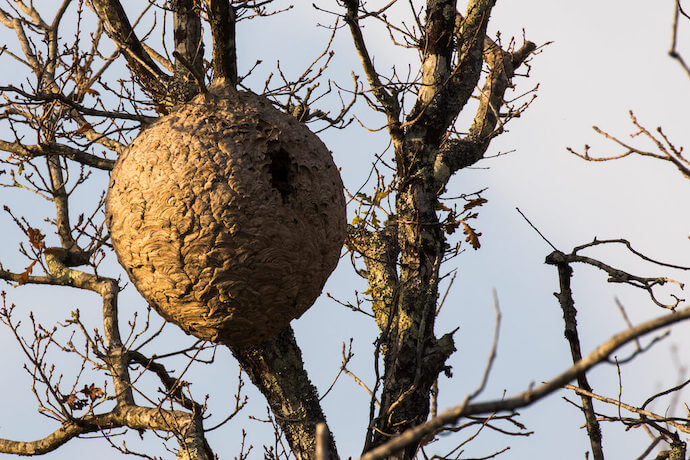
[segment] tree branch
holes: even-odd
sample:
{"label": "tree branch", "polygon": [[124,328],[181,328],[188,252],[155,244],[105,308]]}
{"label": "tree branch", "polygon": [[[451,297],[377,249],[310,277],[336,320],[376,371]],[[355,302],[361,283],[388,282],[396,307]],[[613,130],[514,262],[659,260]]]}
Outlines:
{"label": "tree branch", "polygon": [[486,61],[489,67],[489,72],[481,93],[479,106],[469,133],[468,138],[482,142],[486,142],[493,137],[498,121],[498,115],[504,104],[504,93],[511,85],[511,80],[515,74],[515,69],[537,48],[533,42],[527,42],[518,50],[512,54],[505,51],[497,44],[487,38],[488,45],[485,49]]}
{"label": "tree branch", "polygon": [[343,0],[347,10],[345,16],[345,20],[351,32],[354,44],[361,61],[366,77],[372,92],[377,100],[381,105],[384,113],[386,114],[388,130],[394,143],[398,144],[402,143],[403,135],[399,120],[401,109],[396,95],[388,92],[381,81],[368,51],[365,40],[359,25],[359,0]]}
{"label": "tree branch", "polygon": [[[242,368],[266,398],[278,424],[284,432],[294,454],[301,459],[314,459],[316,447],[316,425],[327,422],[321,408],[317,392],[304,369],[301,352],[295,340],[293,330],[289,325],[281,333],[261,344],[240,349],[231,349]],[[328,450],[335,456],[337,452],[334,439],[327,426]]]}
{"label": "tree branch", "polygon": [[690,76],[690,68],[681,55],[677,49],[677,39],[679,27],[679,20],[681,16],[688,18],[688,15],[684,13],[680,4],[680,0],[675,0],[675,9],[672,26],[672,34],[671,47],[669,51],[669,56],[676,59],[686,73],[689,78]]}
{"label": "tree branch", "polygon": [[[93,167],[98,169],[110,171],[114,166],[115,160],[99,157],[74,148],[67,145],[56,143],[51,143],[44,146],[36,146],[38,151],[33,151],[30,153],[36,156],[54,155],[58,155],[69,159],[84,165]],[[6,144],[0,140],[0,149],[6,150],[5,148]],[[27,146],[30,148],[34,146]]]}
{"label": "tree branch", "polygon": [[398,285],[397,262],[399,250],[397,243],[397,228],[395,219],[389,219],[384,229],[372,232],[365,229],[348,225],[347,236],[345,244],[348,249],[361,255],[367,268],[367,279],[372,292],[372,309],[381,334],[385,335],[390,327],[390,315],[393,310]]}
{"label": "tree branch", "polygon": [[[588,390],[568,384],[563,387],[572,390],[578,394],[589,398],[598,400],[640,415],[641,417],[638,423],[645,423],[645,417],[655,421],[659,421],[670,425],[682,432],[690,434],[690,427],[687,423],[687,419],[675,419],[663,416],[657,414],[622,402],[618,399],[609,398],[594,393],[590,390]],[[679,423],[679,421],[683,421],[686,423]]]}
{"label": "tree branch", "polygon": [[147,370],[154,372],[158,377],[168,393],[175,401],[183,407],[189,410],[194,414],[201,415],[203,412],[203,408],[201,405],[184,394],[180,380],[171,376],[163,365],[155,361],[154,358],[149,358],[137,351],[127,351],[128,360],[139,364]]}
{"label": "tree branch", "polygon": [[450,75],[452,54],[453,54],[456,2],[455,0],[442,0],[438,1],[427,1],[424,40],[422,46],[422,73],[421,84],[414,107],[411,112],[410,118],[416,113],[420,113],[431,104],[433,99],[447,82]]}
{"label": "tree branch", "polygon": [[211,27],[212,40],[213,44],[213,58],[214,82],[220,82],[234,87],[238,84],[236,43],[235,31],[236,23],[236,12],[233,6],[226,0],[209,0],[209,19]]}
{"label": "tree branch", "polygon": [[456,35],[458,62],[446,80],[434,84],[437,89],[431,97],[426,97],[427,101],[420,101],[409,114],[405,125],[414,125],[425,130],[427,140],[440,140],[442,136],[472,95],[480,77],[483,63],[483,56],[484,40],[490,15],[496,0],[472,0],[468,2],[466,15],[458,26]]}
{"label": "tree branch", "polygon": [[151,124],[159,118],[125,112],[107,111],[86,107],[69,97],[57,92],[52,92],[46,93],[44,92],[30,93],[11,85],[9,86],[0,86],[0,92],[14,92],[29,100],[34,102],[55,101],[59,102],[75,110],[83,115],[94,116],[115,119],[121,119],[138,121],[145,124]]}
{"label": "tree branch", "polygon": [[[558,272],[560,289],[560,293],[554,294],[557,298],[562,309],[565,326],[564,334],[570,346],[572,359],[574,364],[582,359],[581,349],[579,336],[577,328],[576,310],[571,287],[571,280],[573,271],[568,262],[561,262],[556,265]],[[592,450],[594,460],[604,460],[602,441],[602,432],[593,407],[592,397],[581,393],[582,407],[586,422],[586,427]],[[593,391],[584,372],[577,375],[577,381],[579,386],[586,391]]]}
{"label": "tree branch", "polygon": [[466,400],[461,404],[447,410],[423,424],[410,429],[397,437],[363,455],[360,460],[375,460],[384,458],[389,455],[415,443],[446,425],[454,425],[461,417],[473,415],[510,411],[527,406],[558,390],[584,372],[605,360],[617,349],[643,335],[653,331],[690,318],[690,306],[651,320],[615,335],[577,363],[549,381],[510,398],[471,404]]}
{"label": "tree branch", "polygon": [[[41,455],[55,450],[70,440],[82,434],[98,432],[115,428],[126,427],[138,430],[157,430],[175,433],[181,441],[191,442],[196,434],[198,422],[192,418],[190,414],[182,411],[134,406],[128,406],[119,408],[111,412],[104,414],[84,416],[75,421],[66,423],[45,438],[28,442],[0,439],[0,452],[18,455]],[[214,457],[207,455],[192,457],[201,460],[210,460]]]}
{"label": "tree branch", "polygon": [[194,0],[177,0],[174,5],[173,19],[174,33],[175,51],[186,60],[187,64],[184,64],[177,61],[174,63],[175,77],[190,80],[195,79],[204,73],[203,64],[204,47],[201,34],[201,20],[198,9]]}
{"label": "tree branch", "polygon": [[678,147],[672,143],[663,131],[661,127],[656,127],[657,134],[653,134],[640,123],[632,111],[630,111],[629,115],[633,124],[638,130],[629,137],[635,137],[643,135],[656,145],[660,153],[643,150],[621,140],[596,126],[592,128],[599,134],[612,141],[625,149],[624,152],[616,155],[603,157],[599,156],[594,157],[590,156],[590,146],[585,144],[583,153],[579,153],[569,147],[566,149],[571,153],[579,157],[588,161],[607,161],[619,159],[634,154],[646,157],[649,157],[669,162],[676,166],[681,173],[686,179],[690,179],[690,159],[685,157],[682,147]]}
{"label": "tree branch", "polygon": [[522,64],[536,48],[535,44],[528,41],[519,49],[512,53],[507,53],[491,40],[486,37],[485,42],[485,52],[490,70],[479,98],[480,102],[468,135],[463,139],[450,139],[443,143],[435,160],[434,167],[434,176],[439,191],[443,189],[452,175],[458,170],[472,165],[483,158],[492,138],[502,130],[495,130],[498,122],[498,115],[504,104],[504,93],[512,85],[511,80],[515,74],[515,70]]}
{"label": "tree branch", "polygon": [[156,101],[165,99],[167,92],[166,82],[171,78],[162,71],[146,51],[137,37],[119,0],[90,0],[93,9],[106,26],[106,33],[115,43],[120,51],[125,57],[131,69],[139,81]]}
{"label": "tree branch", "polygon": [[673,295],[674,300],[674,304],[664,304],[657,299],[654,293],[654,287],[662,285],[668,282],[678,284],[682,290],[684,284],[666,277],[642,277],[636,276],[615,268],[595,259],[573,253],[569,254],[565,254],[559,251],[554,251],[546,257],[545,263],[553,265],[558,265],[564,263],[571,263],[575,262],[584,263],[598,268],[605,272],[609,275],[608,282],[615,283],[624,283],[647,291],[652,301],[657,305],[663,308],[675,309],[683,299]]}

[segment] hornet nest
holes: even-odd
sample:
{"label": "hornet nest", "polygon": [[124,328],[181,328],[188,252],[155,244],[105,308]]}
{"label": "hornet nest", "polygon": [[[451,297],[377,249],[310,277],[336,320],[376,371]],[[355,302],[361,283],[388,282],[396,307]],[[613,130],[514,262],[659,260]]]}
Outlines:
{"label": "hornet nest", "polygon": [[308,309],[318,297],[327,278],[337,265],[345,234],[346,220],[342,181],[328,149],[308,128],[255,94],[215,86],[144,130],[121,155],[113,169],[106,201],[106,218],[116,255],[142,296],[166,319],[199,338],[238,347],[259,343],[273,336]]}

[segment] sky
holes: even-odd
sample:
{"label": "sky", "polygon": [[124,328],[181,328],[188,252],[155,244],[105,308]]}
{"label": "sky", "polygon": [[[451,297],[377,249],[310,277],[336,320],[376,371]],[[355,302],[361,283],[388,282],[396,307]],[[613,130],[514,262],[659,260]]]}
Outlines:
{"label": "sky", "polygon": [[[606,1],[556,2],[545,0],[497,1],[489,31],[494,35],[499,29],[503,40],[524,34],[538,45],[552,42],[531,60],[530,78],[517,81],[517,95],[539,84],[537,100],[490,145],[489,155],[513,151],[458,173],[447,188],[450,196],[487,189],[476,227],[482,234],[480,251],[466,250],[444,268],[458,271],[437,325],[437,336],[456,328],[456,353],[450,360],[455,378],[440,380],[439,410],[458,404],[479,384],[495,327],[491,290],[496,289],[502,315],[498,355],[487,386],[477,401],[494,399],[524,391],[531,384],[546,381],[568,367],[569,353],[563,334],[561,312],[552,293],[558,289],[555,269],[542,263],[551,249],[514,209],[518,207],[556,247],[566,252],[595,238],[625,238],[650,257],[681,265],[690,260],[690,218],[684,198],[690,185],[671,165],[650,159],[630,158],[608,163],[587,163],[566,152],[568,146],[580,151],[585,143],[606,156],[619,150],[592,130],[593,124],[624,139],[634,131],[627,114],[631,109],[648,129],[662,128],[677,145],[687,144],[689,137],[686,109],[690,104],[687,75],[668,55],[674,1]],[[278,59],[284,71],[295,75],[319,53],[329,31],[316,25],[331,22],[306,2],[279,16],[239,24],[238,32],[239,73],[246,72],[258,58],[263,61],[246,84],[259,89]],[[342,343],[352,339],[355,356],[348,367],[370,385],[373,379],[371,350],[376,331],[374,324],[323,296],[293,325],[313,384],[323,393],[338,372]],[[588,444],[580,411],[564,400],[564,390],[522,411],[519,419],[534,435],[507,438],[485,430],[467,446],[460,458],[477,458],[508,446],[512,447],[498,459],[549,458],[556,448],[564,459],[584,459]],[[613,301],[619,297],[633,323],[664,314],[642,291],[607,283],[605,273],[576,265],[573,286],[584,354],[626,327]],[[620,387],[616,367],[603,364],[591,373],[591,385],[602,394],[634,404],[677,381],[680,365],[690,366],[690,326],[674,326],[671,336],[633,363],[622,367]],[[46,436],[55,426],[35,413],[35,404],[16,344],[6,329],[1,329],[0,415],[0,436],[28,440]],[[349,377],[343,376],[322,402],[342,457],[360,453],[368,411],[368,395]],[[353,125],[342,131],[329,130],[319,135],[332,151],[347,188],[356,190],[366,178],[372,155],[386,150],[387,136]],[[98,298],[93,294],[38,287],[4,288],[21,311],[32,311],[46,324],[67,318],[76,306],[94,328],[98,325]],[[195,395],[210,394],[211,425],[232,410],[238,368],[229,353],[219,350],[214,364],[192,370],[188,377]],[[243,427],[255,449],[251,458],[261,458],[261,444],[271,434],[266,424],[240,417],[209,434],[209,441],[222,459],[237,456]],[[409,53],[390,46],[385,32],[369,23],[364,28],[376,66],[383,74],[415,62]],[[626,432],[615,423],[604,425],[604,448],[609,458],[633,458],[643,451],[650,439],[639,429]],[[643,264],[619,248],[601,248],[588,254],[631,273],[648,276],[670,276],[687,283],[689,274]],[[329,76],[347,86],[351,71],[362,73],[346,29],[337,33]],[[338,299],[351,300],[367,288],[344,257],[324,289]],[[73,440],[47,458],[122,458],[104,440]],[[51,211],[33,198],[3,190],[2,200],[38,217]],[[123,319],[145,305],[131,287],[122,294]],[[265,403],[248,382],[245,389],[251,401],[245,413],[265,418]],[[126,438],[128,443],[170,458],[155,437],[148,435],[140,442],[135,435]],[[157,350],[172,349],[190,339],[170,325]],[[6,268],[24,268],[12,245],[1,252],[0,260]],[[441,455],[470,434],[463,432],[433,445],[432,452]],[[370,126],[382,126],[383,120],[360,104],[357,115]],[[6,215],[0,221],[0,233],[15,242],[20,238]],[[107,175],[96,173],[91,190],[105,187]],[[685,25],[679,38],[687,45],[690,28]],[[405,8],[391,13],[391,18],[404,18]],[[613,408],[594,404],[595,408],[614,414]],[[16,76],[8,72],[2,79],[2,85]],[[665,414],[667,401],[654,408]],[[123,2],[133,8],[138,2]]]}

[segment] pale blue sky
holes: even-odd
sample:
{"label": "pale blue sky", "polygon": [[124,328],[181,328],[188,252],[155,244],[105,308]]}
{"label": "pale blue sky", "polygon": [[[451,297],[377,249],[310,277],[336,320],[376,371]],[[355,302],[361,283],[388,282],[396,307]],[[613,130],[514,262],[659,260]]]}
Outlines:
{"label": "pale blue sky", "polygon": [[[531,78],[518,80],[518,92],[540,83],[539,95],[532,107],[492,144],[489,154],[516,149],[512,154],[480,163],[478,169],[460,172],[451,182],[448,194],[455,195],[489,187],[476,227],[483,233],[481,250],[465,252],[445,267],[458,269],[458,276],[437,326],[438,335],[460,326],[456,339],[457,353],[451,358],[455,379],[441,379],[440,409],[457,404],[478,384],[493,330],[492,287],[497,290],[503,314],[499,354],[489,385],[479,400],[522,392],[531,383],[545,381],[567,367],[570,357],[562,331],[561,311],[551,293],[558,289],[555,270],[542,263],[550,249],[514,210],[517,205],[564,252],[593,238],[624,237],[650,256],[681,265],[690,260],[690,217],[685,197],[690,186],[671,165],[634,157],[610,164],[586,163],[565,152],[568,145],[579,150],[586,142],[605,154],[617,151],[590,129],[593,124],[623,137],[633,131],[626,113],[631,109],[652,130],[659,124],[678,145],[688,144],[689,79],[668,55],[673,2],[623,1],[556,2],[547,0],[501,1],[495,7],[490,32],[501,30],[504,41],[525,29],[527,38],[539,44],[554,41],[532,60]],[[311,378],[323,393],[339,368],[341,343],[354,336],[352,370],[370,385],[372,381],[371,351],[376,329],[371,323],[322,297],[310,311],[293,323]],[[277,58],[288,72],[297,73],[319,53],[328,32],[315,24],[329,22],[305,2],[284,15],[239,25],[240,74],[262,58],[253,83],[260,86]],[[534,434],[528,438],[507,438],[486,432],[468,446],[462,458],[486,455],[509,444],[513,448],[499,458],[549,458],[557,446],[566,459],[583,459],[588,446],[581,413],[561,399],[562,392],[523,411],[521,419]],[[573,283],[585,353],[625,326],[614,306],[614,294],[622,300],[634,322],[663,313],[640,291],[606,284],[605,274],[577,266]],[[1,362],[0,437],[30,440],[47,435],[55,425],[35,414],[35,404],[13,340],[6,330],[0,330]],[[653,392],[676,383],[677,374],[668,348],[677,343],[683,364],[690,364],[689,325],[675,327],[672,337],[623,371],[623,400],[636,405]],[[368,395],[349,378],[344,376],[323,403],[343,457],[360,453],[368,409]],[[346,187],[357,189],[367,174],[372,153],[381,152],[387,144],[386,135],[371,133],[354,125],[344,131],[331,131],[321,134],[341,169]],[[76,306],[97,326],[99,301],[95,295],[45,288],[6,289],[21,310],[34,310],[44,323],[66,318]],[[214,365],[194,370],[188,378],[196,395],[211,394],[212,423],[230,411],[237,372],[233,357],[221,350]],[[270,433],[260,423],[239,417],[208,437],[222,460],[238,454],[240,429],[245,428],[255,449],[251,458],[261,458],[261,444]],[[604,425],[604,446],[611,459],[638,456],[649,440],[641,430],[624,433],[620,427]],[[384,74],[394,65],[405,69],[411,56],[389,46],[385,33],[367,25],[374,62]],[[331,76],[347,87],[351,70],[362,73],[345,29],[337,35]],[[104,440],[73,440],[47,458],[121,458]],[[324,289],[345,301],[366,289],[345,258]],[[591,253],[611,264],[640,275],[669,275],[688,282],[689,275],[661,270],[636,261],[617,249]],[[608,396],[617,397],[617,370],[606,365],[592,372],[593,387]],[[47,212],[35,200],[3,190],[3,198],[32,214]],[[264,417],[265,402],[247,383],[251,403],[244,413]],[[121,300],[123,314],[142,308],[144,302],[130,289]],[[190,339],[169,326],[167,339],[158,349],[171,349]],[[12,247],[3,251],[0,261],[8,268],[23,268]],[[13,241],[18,235],[7,218],[0,219],[0,233]],[[383,121],[362,104],[357,114],[373,125]],[[169,458],[151,435],[142,446]],[[438,455],[462,436],[439,442]],[[14,75],[6,72],[1,84],[13,81]],[[106,185],[103,173],[93,187]],[[687,43],[688,26],[680,38]],[[138,436],[128,437],[134,447]]]}

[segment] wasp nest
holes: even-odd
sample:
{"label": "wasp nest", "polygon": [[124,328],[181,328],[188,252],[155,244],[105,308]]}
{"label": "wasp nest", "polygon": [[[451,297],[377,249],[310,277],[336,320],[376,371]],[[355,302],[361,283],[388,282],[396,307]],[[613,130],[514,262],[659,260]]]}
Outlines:
{"label": "wasp nest", "polygon": [[140,293],[162,316],[198,338],[239,347],[261,342],[277,333],[311,307],[337,263],[345,233],[345,205],[342,182],[328,148],[310,131],[292,117],[275,109],[267,100],[254,94],[213,87],[178,110],[166,116],[141,133],[122,154],[113,169],[106,202],[106,217],[116,255]]}

